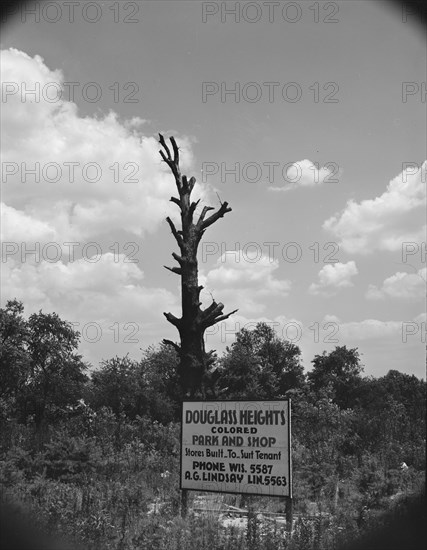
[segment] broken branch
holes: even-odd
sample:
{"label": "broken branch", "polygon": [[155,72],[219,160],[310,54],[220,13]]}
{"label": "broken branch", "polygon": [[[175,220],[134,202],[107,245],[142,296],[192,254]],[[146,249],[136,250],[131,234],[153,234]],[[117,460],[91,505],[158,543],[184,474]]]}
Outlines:
{"label": "broken branch", "polygon": [[167,266],[164,266],[165,268],[173,273],[180,275],[182,275],[182,271],[181,268],[175,267],[172,268]]}
{"label": "broken branch", "polygon": [[[199,218],[199,222],[201,221],[201,225],[202,229],[205,229],[214,223],[220,218],[224,216],[227,212],[231,212],[232,210],[229,206],[228,208],[228,203],[224,202],[218,210],[208,218],[204,221],[201,215],[201,220]],[[213,209],[211,206],[209,209]]]}

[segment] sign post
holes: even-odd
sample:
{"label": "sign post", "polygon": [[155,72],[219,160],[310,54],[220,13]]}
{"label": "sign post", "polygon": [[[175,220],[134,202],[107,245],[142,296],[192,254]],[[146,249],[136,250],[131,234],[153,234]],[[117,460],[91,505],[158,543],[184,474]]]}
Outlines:
{"label": "sign post", "polygon": [[185,518],[187,516],[188,506],[188,492],[186,489],[182,489],[181,492],[181,517]]}
{"label": "sign post", "polygon": [[184,401],[182,406],[180,487],[182,491],[183,511],[187,491],[190,490],[285,497],[287,501],[287,523],[292,522],[291,419],[290,400],[255,401],[241,400],[237,401]]}
{"label": "sign post", "polygon": [[292,533],[293,521],[293,502],[292,497],[288,497],[290,498],[287,498],[286,507],[286,530],[290,533]]}

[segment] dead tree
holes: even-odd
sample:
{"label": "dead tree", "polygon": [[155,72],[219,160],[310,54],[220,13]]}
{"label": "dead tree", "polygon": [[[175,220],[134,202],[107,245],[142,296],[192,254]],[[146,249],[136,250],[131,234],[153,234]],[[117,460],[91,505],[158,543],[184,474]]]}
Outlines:
{"label": "dead tree", "polygon": [[189,179],[181,174],[179,162],[179,149],[174,138],[170,138],[172,152],[161,133],[158,140],[163,149],[159,151],[163,160],[169,167],[174,177],[179,197],[172,196],[170,200],[179,207],[181,216],[181,229],[177,229],[170,217],[166,218],[181,254],[172,253],[173,258],[177,261],[178,266],[165,268],[181,277],[182,316],[179,318],[171,313],[164,313],[167,320],[178,329],[180,337],[180,345],[167,339],[163,342],[167,344],[173,346],[179,355],[179,374],[184,395],[194,397],[199,390],[203,397],[205,377],[213,358],[213,351],[206,353],[205,349],[204,336],[206,329],[227,318],[238,310],[233,311],[227,314],[223,314],[224,305],[213,300],[211,304],[205,309],[201,308],[200,294],[203,288],[198,282],[198,263],[197,256],[198,246],[207,228],[213,224],[231,210],[227,202],[222,203],[219,209],[207,217],[207,213],[216,208],[204,206],[199,216],[195,216],[195,212],[200,200],[191,201],[191,194],[196,182],[194,176]]}

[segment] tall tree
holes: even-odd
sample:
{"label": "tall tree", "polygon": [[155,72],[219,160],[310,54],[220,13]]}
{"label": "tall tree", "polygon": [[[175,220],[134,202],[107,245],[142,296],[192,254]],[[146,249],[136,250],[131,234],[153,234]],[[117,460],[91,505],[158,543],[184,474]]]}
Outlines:
{"label": "tall tree", "polygon": [[315,390],[331,385],[334,392],[334,402],[342,408],[346,408],[353,407],[359,395],[362,381],[361,374],[363,371],[363,367],[360,363],[360,356],[357,348],[349,349],[345,346],[336,346],[336,348],[328,354],[324,351],[322,355],[316,355],[312,361],[313,365],[313,369],[308,374],[308,380],[312,383]]}
{"label": "tall tree", "polygon": [[118,416],[124,412],[129,418],[133,418],[137,415],[143,415],[146,411],[146,387],[142,378],[138,362],[130,359],[127,354],[124,358],[116,357],[101,362],[100,368],[92,373],[91,379],[87,394],[90,404],[94,409],[98,409],[102,407],[108,407]]}
{"label": "tall tree", "polygon": [[74,330],[71,323],[63,320],[55,313],[46,314],[41,311],[30,315],[27,324],[29,330],[28,351],[30,358],[30,370],[24,394],[24,399],[26,414],[34,414],[36,425],[40,426],[43,422],[47,413],[52,413],[56,409],[62,409],[68,405],[75,404],[82,395],[83,388],[87,381],[87,377],[85,373],[87,366],[83,361],[81,355],[77,354],[77,350],[81,334]]}
{"label": "tall tree", "polygon": [[23,316],[24,307],[22,303],[15,299],[7,301],[5,308],[0,308],[0,398],[4,400],[14,400],[18,392],[19,388],[24,382],[27,376],[30,362],[30,358],[27,349],[29,334],[27,323]]}
{"label": "tall tree", "polygon": [[260,398],[264,399],[282,397],[302,388],[305,383],[305,378],[302,365],[300,361],[301,351],[296,345],[277,336],[273,328],[266,323],[260,321],[252,331],[244,328],[237,333],[235,341],[222,358],[217,384],[220,394],[231,398],[245,398],[249,399]]}
{"label": "tall tree", "polygon": [[172,152],[161,133],[158,140],[163,149],[159,151],[163,160],[169,167],[174,177],[179,197],[172,196],[170,200],[179,207],[181,218],[181,230],[177,229],[170,217],[166,218],[181,254],[172,253],[173,258],[179,263],[178,267],[164,267],[181,277],[182,315],[180,319],[171,313],[164,313],[167,320],[177,328],[180,336],[180,344],[167,340],[163,341],[175,348],[179,356],[179,372],[182,388],[185,394],[194,396],[198,390],[204,395],[205,376],[213,360],[213,351],[206,353],[204,339],[204,334],[207,328],[227,318],[238,310],[223,315],[224,304],[214,301],[205,309],[201,309],[200,293],[203,288],[198,282],[198,266],[197,253],[199,244],[207,228],[213,224],[231,210],[227,202],[221,203],[220,208],[206,218],[208,212],[216,209],[205,205],[195,222],[195,212],[200,200],[192,201],[191,194],[197,179],[193,177],[189,178],[181,174],[180,165],[179,149],[174,138],[170,138]]}
{"label": "tall tree", "polygon": [[65,410],[68,405],[75,404],[82,395],[83,388],[87,380],[86,373],[87,366],[76,352],[80,336],[78,332],[74,331],[71,324],[61,319],[56,313],[46,314],[41,312],[32,314],[28,319],[24,319],[23,314],[24,308],[22,303],[15,299],[7,301],[5,309],[0,309],[0,338],[1,342],[0,363],[0,398],[3,407],[5,402],[14,410],[23,421],[30,415],[34,415],[36,425],[40,427],[48,413],[53,414],[59,410]]}

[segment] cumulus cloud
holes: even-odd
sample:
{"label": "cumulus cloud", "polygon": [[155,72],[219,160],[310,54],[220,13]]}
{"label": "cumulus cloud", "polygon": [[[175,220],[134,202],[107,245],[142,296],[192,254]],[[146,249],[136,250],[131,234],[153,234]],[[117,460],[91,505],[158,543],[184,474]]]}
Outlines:
{"label": "cumulus cloud", "polygon": [[332,264],[326,264],[318,273],[319,283],[312,283],[309,288],[309,292],[314,295],[332,296],[337,293],[340,289],[355,286],[351,278],[358,274],[358,270],[354,261],[350,261],[346,263],[339,262]]}
{"label": "cumulus cloud", "polygon": [[27,241],[30,235],[33,241],[38,242],[51,242],[56,240],[58,236],[56,229],[52,225],[50,221],[41,221],[29,214],[21,211],[0,202],[2,225],[2,229],[1,233],[3,242],[23,242]]}
{"label": "cumulus cloud", "polygon": [[417,317],[413,320],[403,321],[390,320],[392,321],[383,321],[376,319],[367,319],[360,321],[347,322],[339,323],[339,330],[340,340],[344,342],[375,340],[381,341],[386,338],[393,337],[401,342],[406,333],[406,338],[418,332],[420,327],[418,326],[421,322]]}
{"label": "cumulus cloud", "polygon": [[[311,187],[327,183],[333,183],[338,181],[336,175],[336,167],[332,162],[322,167],[305,158],[304,160],[293,163],[289,166],[284,167],[283,172],[284,185],[279,187],[273,186],[267,188],[271,191],[280,192],[287,191],[301,187]],[[331,165],[332,169],[327,166]]]}
{"label": "cumulus cloud", "polygon": [[326,314],[323,320],[326,322],[338,323],[340,322],[339,318],[335,315],[330,314]]}
{"label": "cumulus cloud", "polygon": [[427,268],[422,268],[416,273],[412,273],[398,272],[384,280],[383,284],[380,288],[375,285],[370,285],[366,294],[367,299],[384,299],[385,297],[409,299],[413,299],[425,297],[426,292]]}
{"label": "cumulus cloud", "polygon": [[[144,136],[140,130],[146,121],[138,116],[122,123],[114,111],[102,116],[80,116],[76,104],[65,99],[58,91],[63,88],[65,78],[60,70],[51,70],[39,55],[32,57],[13,48],[2,51],[3,104],[2,139],[3,146],[2,171],[3,199],[9,209],[7,213],[9,223],[6,230],[9,241],[22,237],[24,227],[33,222],[38,233],[44,233],[46,238],[66,241],[84,239],[108,232],[123,230],[138,236],[155,231],[166,215],[175,215],[175,210],[168,200],[174,191],[174,183],[168,167],[160,161],[157,138]],[[191,169],[193,161],[190,139],[178,136],[183,170]],[[24,94],[25,90],[36,90],[36,96]],[[199,185],[196,193],[202,194],[203,190]]]}
{"label": "cumulus cloud", "polygon": [[423,323],[425,324],[427,320],[427,313],[425,312],[422,313],[418,315],[418,316],[414,318],[414,322],[415,321],[419,323]]}
{"label": "cumulus cloud", "polygon": [[323,228],[333,234],[339,241],[339,246],[348,253],[368,254],[378,250],[395,251],[401,249],[403,242],[410,242],[419,243],[425,240],[426,231],[425,218],[426,196],[426,181],[427,161],[420,167],[408,167],[388,184],[386,191],[378,197],[357,202],[350,200],[343,211],[333,216],[324,222]]}
{"label": "cumulus cloud", "polygon": [[[179,310],[179,300],[166,289],[144,285],[143,273],[137,265],[127,262],[123,254],[103,254],[95,261],[87,255],[74,261],[72,244],[78,244],[76,256],[89,243],[108,243],[111,237],[123,241],[123,233],[135,235],[136,241],[155,231],[169,214],[175,221],[178,217],[177,207],[168,201],[176,192],[174,180],[168,167],[160,160],[158,138],[143,134],[148,120],[138,116],[123,121],[115,112],[82,116],[74,102],[66,99],[67,78],[62,71],[53,69],[38,55],[32,56],[12,48],[1,52],[2,74],[2,205],[2,238],[6,245],[2,262],[3,296],[5,300],[15,297],[24,302],[26,314],[41,310],[48,312],[56,311],[63,319],[85,323],[97,323],[112,338],[111,326],[117,323],[135,322],[144,329],[143,343],[153,343],[163,337],[175,337],[175,330],[165,320],[161,312]],[[129,342],[110,339],[107,343],[83,342],[81,350],[89,358],[129,351]],[[181,169],[190,175],[194,164],[192,149],[193,139],[175,134],[180,150]],[[31,254],[24,259],[21,251],[44,250],[46,246],[59,247],[59,259],[48,261],[45,254],[38,260]],[[199,183],[194,190],[193,199],[209,197],[209,187]]]}
{"label": "cumulus cloud", "polygon": [[2,265],[3,283],[2,287],[3,295],[21,300],[30,311],[42,310],[47,311],[56,311],[69,320],[109,322],[122,322],[132,320],[153,319],[155,314],[160,320],[164,311],[177,306],[176,298],[169,292],[161,288],[149,288],[142,285],[143,273],[137,265],[126,261],[126,256],[108,253],[90,259],[82,258],[73,262],[63,263],[64,262],[19,263],[12,259]]}
{"label": "cumulus cloud", "polygon": [[343,341],[360,340],[370,340],[390,336],[394,336],[401,334],[402,326],[402,321],[383,321],[375,319],[364,319],[366,320],[349,322],[339,323],[339,333]]}
{"label": "cumulus cloud", "polygon": [[334,322],[338,328],[337,336],[339,337],[340,342],[344,343],[371,340],[376,340],[380,341],[390,337],[398,338],[401,342],[402,331],[405,331],[405,324],[413,326],[421,323],[425,318],[425,314],[421,314],[413,319],[406,321],[400,321],[394,320],[384,321],[376,319],[366,319],[359,321],[350,321],[344,322],[334,315],[325,315],[324,321]]}
{"label": "cumulus cloud", "polygon": [[24,303],[26,315],[42,310],[46,313],[56,312],[62,319],[72,323],[81,336],[79,351],[87,361],[96,366],[100,359],[129,353],[136,359],[140,359],[142,347],[159,342],[162,337],[176,338],[175,329],[166,322],[162,314],[163,311],[173,311],[179,309],[179,301],[172,293],[162,288],[144,285],[144,274],[136,264],[128,263],[125,255],[108,253],[94,258],[81,258],[75,261],[49,263],[45,261],[39,264],[18,262],[13,259],[1,264],[2,278],[2,295],[8,299],[16,298]]}
{"label": "cumulus cloud", "polygon": [[207,298],[213,292],[217,300],[223,300],[230,309],[239,308],[244,314],[258,314],[266,309],[265,298],[272,297],[286,297],[291,287],[290,280],[281,280],[274,277],[274,272],[279,268],[279,262],[266,256],[254,257],[243,255],[242,252],[227,252],[222,254],[217,260],[213,268],[206,274],[201,272],[200,280],[205,289],[202,297]]}

